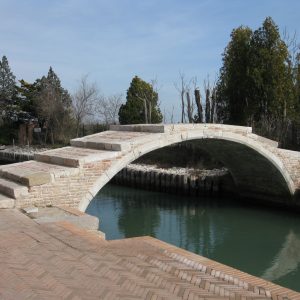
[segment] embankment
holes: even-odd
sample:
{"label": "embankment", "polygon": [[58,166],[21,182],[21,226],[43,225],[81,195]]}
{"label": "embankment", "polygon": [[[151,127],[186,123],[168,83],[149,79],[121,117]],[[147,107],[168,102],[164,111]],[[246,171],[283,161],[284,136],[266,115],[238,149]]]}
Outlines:
{"label": "embankment", "polygon": [[184,168],[168,168],[170,169],[159,168],[154,165],[131,164],[122,170],[112,179],[112,183],[149,190],[176,194],[210,196],[221,196],[233,194],[235,189],[232,178],[227,169],[223,168],[222,169],[204,170]]}

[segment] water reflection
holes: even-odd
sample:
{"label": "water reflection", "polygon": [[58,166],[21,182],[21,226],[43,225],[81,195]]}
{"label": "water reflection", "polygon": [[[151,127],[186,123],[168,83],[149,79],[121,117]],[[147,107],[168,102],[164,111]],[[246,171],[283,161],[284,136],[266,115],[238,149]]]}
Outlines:
{"label": "water reflection", "polygon": [[159,208],[156,206],[154,206],[149,203],[149,199],[145,199],[142,201],[140,201],[140,196],[136,195],[131,196],[127,194],[122,194],[117,197],[123,197],[124,201],[120,201],[120,212],[118,220],[118,225],[120,232],[124,234],[125,237],[148,235],[156,237],[157,228],[160,226],[160,219]]}
{"label": "water reflection", "polygon": [[112,239],[146,235],[152,236],[242,270],[254,275],[262,276],[267,279],[300,291],[300,272],[299,268],[300,256],[300,221],[298,216],[262,208],[248,207],[235,202],[206,200],[194,198],[150,192],[115,186],[106,186],[88,206],[87,212],[100,218],[100,229],[106,233],[108,239]]}
{"label": "water reflection", "polygon": [[[287,236],[285,241],[282,247],[276,256],[276,257],[270,267],[263,273],[262,277],[268,280],[273,281],[277,280],[298,269],[300,261],[300,236],[295,234],[292,229]],[[300,280],[299,283],[300,286]]]}

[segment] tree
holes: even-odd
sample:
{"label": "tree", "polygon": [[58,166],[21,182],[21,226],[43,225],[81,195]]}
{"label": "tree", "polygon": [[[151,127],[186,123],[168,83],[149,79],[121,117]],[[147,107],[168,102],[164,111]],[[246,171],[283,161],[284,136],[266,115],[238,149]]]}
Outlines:
{"label": "tree", "polygon": [[185,115],[186,117],[185,110],[185,101],[184,97],[187,92],[189,88],[189,84],[186,81],[185,74],[181,72],[179,72],[179,76],[180,80],[179,86],[177,83],[174,83],[175,88],[176,88],[180,95],[181,103],[181,123],[185,123]]}
{"label": "tree", "polygon": [[193,123],[194,122],[193,115],[193,110],[194,106],[192,101],[191,100],[190,93],[189,89],[186,93],[187,105],[187,114],[189,123]]}
{"label": "tree", "polygon": [[250,28],[242,26],[233,30],[231,34],[231,40],[225,49],[223,56],[223,65],[220,71],[220,76],[217,85],[217,109],[218,121],[226,123],[244,125],[248,125],[249,111],[249,74],[248,72],[250,64],[250,59],[249,55],[250,49],[250,43],[252,35],[252,31]]}
{"label": "tree", "polygon": [[88,83],[88,76],[86,75],[81,78],[79,86],[75,93],[72,96],[72,104],[76,125],[76,136],[79,137],[79,130],[80,126],[86,117],[91,116],[94,114],[96,103],[98,99],[98,91],[97,87],[95,83],[91,84]]}
{"label": "tree", "polygon": [[118,115],[120,108],[122,104],[122,96],[121,94],[118,94],[110,96],[107,97],[103,96],[99,97],[96,108],[96,111],[99,115],[102,120],[106,125],[113,124],[117,124],[118,122]]}
{"label": "tree", "polygon": [[198,123],[202,123],[203,121],[203,109],[201,101],[201,97],[199,88],[196,87],[194,90],[194,94],[195,100],[197,107],[197,115],[195,116],[194,117],[195,122]]}
{"label": "tree", "polygon": [[15,77],[10,69],[8,61],[6,56],[3,56],[1,61],[0,62],[0,117],[7,119],[13,118],[15,114],[19,109],[15,102],[16,90],[16,84]]}
{"label": "tree", "polygon": [[215,80],[212,85],[210,82],[210,80],[208,76],[206,80],[204,80],[205,101],[205,122],[208,123],[214,123],[215,119],[215,101],[216,95]]}
{"label": "tree", "polygon": [[19,79],[20,86],[17,87],[18,95],[16,100],[20,109],[18,116],[18,120],[25,123],[31,121],[29,120],[37,119],[38,115],[37,108],[34,102],[35,97],[37,92],[37,82],[31,83],[25,81],[25,80],[21,79],[20,81]]}
{"label": "tree", "polygon": [[[183,72],[179,72],[179,84],[173,83],[176,89],[179,93],[181,101],[181,122],[184,123],[187,121],[189,123],[203,123],[203,110],[201,100],[200,90],[197,86],[197,77],[193,77],[187,80]],[[194,111],[197,107],[196,114],[194,114]]]}
{"label": "tree", "polygon": [[132,80],[129,88],[127,91],[126,103],[121,106],[119,112],[119,120],[120,124],[160,123],[162,120],[162,115],[159,108],[158,103],[158,93],[154,89],[153,85],[146,82],[141,79],[136,75]]}
{"label": "tree", "polygon": [[223,63],[216,89],[216,95],[218,120],[225,123],[252,126],[255,131],[268,137],[275,138],[282,141],[295,106],[293,93],[294,93],[292,69],[289,63],[289,52],[287,46],[281,38],[279,32],[278,28],[272,19],[268,16],[261,27],[253,32],[250,28],[242,26],[233,30],[230,41],[223,54]]}
{"label": "tree", "polygon": [[71,98],[67,90],[63,89],[61,86],[60,80],[51,67],[50,68],[47,77],[44,76],[36,81],[37,92],[35,93],[34,102],[37,108],[37,112],[39,120],[43,125],[46,129],[45,138],[45,143],[50,136],[50,140],[53,144],[57,141],[66,141],[66,133],[72,122],[71,113]]}
{"label": "tree", "polygon": [[15,77],[10,69],[8,61],[6,57],[7,56],[3,56],[1,61],[0,62],[0,99],[6,99],[10,100],[15,96],[16,92],[16,84]]}
{"label": "tree", "polygon": [[253,32],[250,47],[251,52],[250,54],[252,65],[250,66],[251,88],[251,102],[256,104],[256,109],[254,113],[254,119],[256,128],[263,134],[268,136],[275,137],[281,142],[284,138],[288,124],[295,107],[293,91],[293,80],[292,69],[289,63],[290,55],[287,46],[280,36],[278,28],[272,19],[269,17],[264,20],[262,27]]}

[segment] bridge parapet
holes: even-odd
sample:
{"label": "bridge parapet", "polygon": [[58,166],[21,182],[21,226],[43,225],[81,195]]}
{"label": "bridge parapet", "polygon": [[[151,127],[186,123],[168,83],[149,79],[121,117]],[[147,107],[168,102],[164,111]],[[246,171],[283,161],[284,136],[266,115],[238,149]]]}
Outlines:
{"label": "bridge parapet", "polygon": [[110,125],[110,130],[117,131],[129,131],[138,132],[161,133],[167,133],[183,131],[200,130],[217,130],[228,131],[237,133],[244,134],[252,133],[252,128],[248,127],[232,125],[217,124],[203,123],[199,123],[195,124],[143,124],[121,125]]}

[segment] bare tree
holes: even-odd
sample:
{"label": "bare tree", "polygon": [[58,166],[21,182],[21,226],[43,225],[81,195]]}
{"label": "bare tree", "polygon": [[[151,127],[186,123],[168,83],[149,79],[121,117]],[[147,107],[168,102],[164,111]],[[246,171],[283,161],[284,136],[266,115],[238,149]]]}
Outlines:
{"label": "bare tree", "polygon": [[214,86],[212,90],[211,97],[211,106],[210,117],[210,121],[211,123],[215,123],[216,115],[215,117],[216,113],[216,88],[214,83]]}
{"label": "bare tree", "polygon": [[61,104],[59,100],[59,96],[55,88],[48,83],[44,78],[42,87],[37,96],[39,101],[35,101],[38,103],[37,108],[38,113],[44,120],[44,127],[46,128],[45,137],[45,142],[46,144],[49,134],[52,145],[55,141],[54,136],[55,129],[60,120],[58,119],[59,113],[62,109],[61,108]]}
{"label": "bare tree", "polygon": [[215,110],[216,94],[216,78],[212,84],[211,83],[209,77],[209,75],[206,80],[204,80],[205,100],[205,122],[208,123],[213,123],[215,119],[215,114],[216,114]]}
{"label": "bare tree", "polygon": [[297,33],[295,30],[294,32],[291,36],[285,27],[282,35],[283,36],[283,40],[288,48],[290,55],[290,60],[293,67],[294,67],[297,60],[297,56],[299,53],[300,48],[300,44],[297,41]]}
{"label": "bare tree", "polygon": [[188,89],[188,85],[186,82],[185,76],[184,73],[180,72],[179,73],[179,81],[180,79],[179,85],[176,83],[174,83],[174,85],[177,90],[180,94],[181,100],[181,123],[184,123],[186,119],[185,116],[185,104],[184,97]]}
{"label": "bare tree", "polygon": [[105,122],[106,125],[113,124],[117,124],[118,122],[118,113],[121,105],[123,101],[122,96],[122,94],[114,94],[116,95],[108,96],[108,97],[101,95],[98,99],[95,111],[98,113],[101,120]]}
{"label": "bare tree", "polygon": [[149,123],[152,123],[152,103],[156,102],[155,101],[155,98],[158,97],[157,101],[157,106],[160,107],[161,101],[160,103],[159,96],[159,90],[161,89],[161,85],[159,88],[158,84],[158,80],[156,76],[155,78],[150,80],[150,84],[152,88],[150,95],[150,98],[148,102],[149,110]]}
{"label": "bare tree", "polygon": [[80,80],[79,86],[77,90],[73,95],[72,98],[73,112],[75,117],[76,125],[76,136],[79,137],[79,130],[80,126],[87,117],[93,115],[96,102],[97,102],[99,92],[97,87],[95,83],[88,83],[88,75],[84,75]]}
{"label": "bare tree", "polygon": [[211,110],[210,91],[209,84],[208,86],[205,90],[205,119],[206,123],[210,123],[210,114]]}
{"label": "bare tree", "polygon": [[[143,94],[144,95],[135,94],[135,96],[143,102],[144,106],[144,112],[145,124],[148,124],[149,122],[148,105],[149,101],[150,102],[148,98],[147,99],[147,95]],[[151,106],[151,103],[150,104]],[[151,121],[150,122],[151,124]]]}
{"label": "bare tree", "polygon": [[43,76],[38,82],[38,89],[33,95],[38,117],[41,123],[43,128],[46,128],[45,133],[45,144],[49,137],[53,145],[57,141],[65,140],[67,128],[71,122],[71,98],[67,90],[61,87],[60,81],[58,77],[54,72],[52,68],[50,67],[47,77]]}
{"label": "bare tree", "polygon": [[203,110],[202,106],[201,99],[200,91],[198,87],[197,86],[194,90],[194,94],[195,100],[197,107],[197,123],[202,123],[203,121]]}
{"label": "bare tree", "polygon": [[193,123],[194,122],[193,117],[193,102],[191,100],[190,93],[189,89],[186,93],[187,103],[187,114],[189,123]]}

